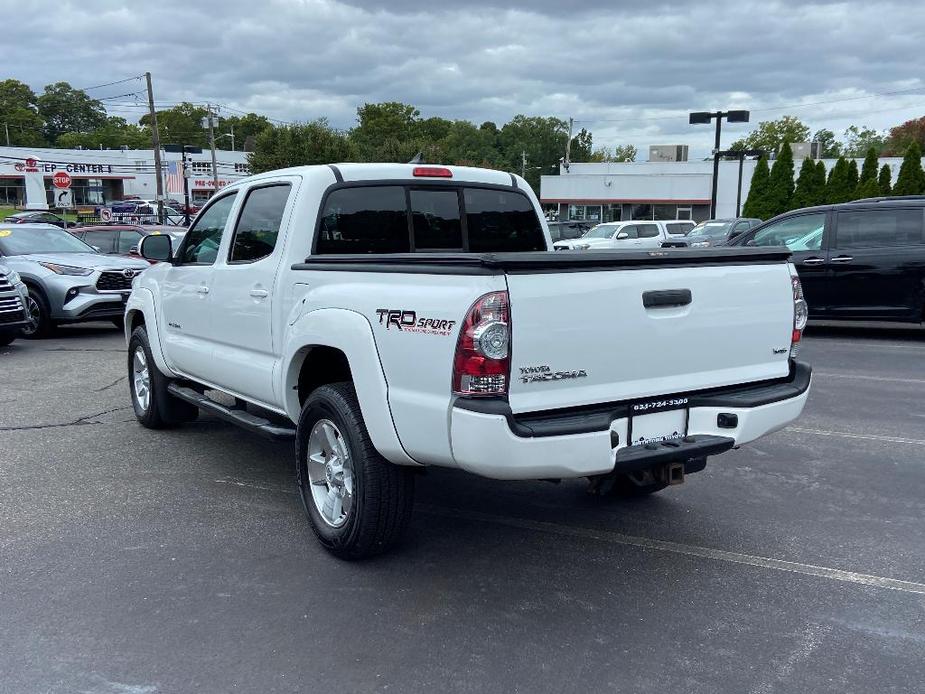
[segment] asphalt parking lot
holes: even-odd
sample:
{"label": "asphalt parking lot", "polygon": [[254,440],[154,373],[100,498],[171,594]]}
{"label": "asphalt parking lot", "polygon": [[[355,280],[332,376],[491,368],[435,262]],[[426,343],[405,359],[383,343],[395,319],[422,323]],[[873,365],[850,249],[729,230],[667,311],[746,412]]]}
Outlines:
{"label": "asphalt parking lot", "polygon": [[0,349],[0,692],[162,693],[167,692],[601,692],[914,692],[925,686],[925,332],[810,329],[802,349],[815,368],[814,391],[798,425],[711,461],[705,471],[646,500],[617,501],[588,497],[583,483],[495,482],[439,469],[419,478],[415,519],[403,547],[389,556],[353,565],[332,558],[315,545],[294,488],[292,450],[207,418],[177,431],[153,432],[136,425],[129,405],[122,334],[103,324],[62,330],[55,338]]}

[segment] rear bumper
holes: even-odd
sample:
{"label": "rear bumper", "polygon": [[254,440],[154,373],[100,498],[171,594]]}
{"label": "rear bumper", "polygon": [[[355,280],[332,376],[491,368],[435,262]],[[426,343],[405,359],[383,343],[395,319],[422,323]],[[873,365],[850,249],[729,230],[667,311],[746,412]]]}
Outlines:
{"label": "rear bumper", "polygon": [[[456,400],[451,412],[451,442],[453,458],[459,467],[483,476],[502,479],[570,478],[642,469],[667,462],[683,461],[721,452],[781,429],[800,415],[808,397],[812,372],[808,364],[796,363],[788,378],[765,383],[684,394],[689,399],[688,435],[689,439],[676,447],[661,445],[650,449],[640,446],[628,447],[629,404],[611,403],[594,407],[517,416],[512,414],[506,403],[487,400]],[[735,426],[722,427],[718,423],[719,414],[736,416]]]}

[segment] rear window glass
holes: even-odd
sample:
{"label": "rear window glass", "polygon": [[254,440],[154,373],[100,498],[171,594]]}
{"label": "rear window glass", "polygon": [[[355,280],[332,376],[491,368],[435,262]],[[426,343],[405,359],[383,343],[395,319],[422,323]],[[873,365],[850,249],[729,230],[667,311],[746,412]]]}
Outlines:
{"label": "rear window glass", "polygon": [[513,252],[546,250],[545,238],[537,215],[529,199],[524,194],[508,191],[489,189],[465,188],[464,192],[469,248],[471,252]]}
{"label": "rear window glass", "polygon": [[364,186],[335,190],[328,195],[322,214],[316,253],[323,254],[408,253],[410,248],[405,189],[401,186]]}
{"label": "rear window glass", "polygon": [[460,214],[457,190],[417,190],[411,189],[410,196],[415,250],[422,249],[462,250],[463,246]]}
{"label": "rear window glass", "polygon": [[836,245],[838,249],[887,247],[919,244],[922,240],[922,209],[879,209],[847,212],[839,212],[836,239]]}

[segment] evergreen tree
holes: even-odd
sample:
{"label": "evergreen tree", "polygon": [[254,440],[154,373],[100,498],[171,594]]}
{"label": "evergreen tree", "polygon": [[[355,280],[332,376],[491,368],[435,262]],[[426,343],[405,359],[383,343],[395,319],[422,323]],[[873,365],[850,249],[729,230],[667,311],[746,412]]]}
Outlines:
{"label": "evergreen tree", "polygon": [[880,197],[880,189],[877,179],[868,179],[868,180],[860,182],[857,187],[854,199],[858,200],[861,199]]}
{"label": "evergreen tree", "polygon": [[861,184],[869,180],[876,180],[878,173],[878,160],[876,148],[872,147],[868,149],[868,150],[862,166],[859,182]]}
{"label": "evergreen tree", "polygon": [[810,206],[815,205],[818,195],[816,190],[817,176],[817,168],[815,162],[809,158],[803,159],[791,204],[791,209],[797,209]]}
{"label": "evergreen tree", "polygon": [[907,195],[916,195],[925,193],[925,172],[922,167],[921,161],[922,153],[918,143],[913,141],[906,150],[895,187],[893,188],[892,195],[896,196]]}
{"label": "evergreen tree", "polygon": [[890,165],[884,164],[880,169],[878,181],[879,187],[879,195],[884,196],[889,196],[891,193],[891,181],[892,177]]}
{"label": "evergreen tree", "polygon": [[792,149],[788,141],[784,141],[779,150],[770,173],[765,201],[767,218],[776,216],[790,210],[794,191],[794,169]]}
{"label": "evergreen tree", "polygon": [[847,161],[844,157],[840,157],[829,172],[825,192],[825,202],[828,204],[835,204],[849,201],[854,189],[849,186],[849,166]]}
{"label": "evergreen tree", "polygon": [[827,170],[824,162],[820,160],[816,162],[816,176],[814,190],[815,188],[815,198],[812,204],[815,205],[821,205],[826,203],[826,192]]}
{"label": "evergreen tree", "polygon": [[846,183],[846,193],[848,201],[855,199],[859,183],[859,177],[858,166],[856,160],[851,159],[848,164],[848,171]]}
{"label": "evergreen tree", "polygon": [[748,196],[744,205],[742,214],[746,217],[763,219],[767,219],[765,200],[769,181],[770,172],[766,156],[761,156],[757,162],[750,183]]}

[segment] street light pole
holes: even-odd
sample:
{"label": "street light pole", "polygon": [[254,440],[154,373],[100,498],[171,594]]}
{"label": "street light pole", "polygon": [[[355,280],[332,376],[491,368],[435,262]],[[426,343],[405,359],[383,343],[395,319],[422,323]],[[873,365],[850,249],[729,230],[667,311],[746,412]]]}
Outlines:
{"label": "street light pole", "polygon": [[700,112],[689,113],[689,124],[705,124],[716,119],[715,140],[713,154],[713,168],[711,198],[710,217],[714,219],[716,215],[721,136],[721,127],[722,119],[726,118],[728,122],[749,122],[749,111],[739,110],[734,111]]}
{"label": "street light pole", "polygon": [[743,168],[745,158],[749,156],[754,157],[759,157],[765,154],[764,150],[758,149],[751,149],[749,150],[732,150],[722,151],[717,154],[721,157],[735,157],[739,161],[738,172],[738,180],[736,210],[736,217],[739,218],[741,207]]}

